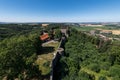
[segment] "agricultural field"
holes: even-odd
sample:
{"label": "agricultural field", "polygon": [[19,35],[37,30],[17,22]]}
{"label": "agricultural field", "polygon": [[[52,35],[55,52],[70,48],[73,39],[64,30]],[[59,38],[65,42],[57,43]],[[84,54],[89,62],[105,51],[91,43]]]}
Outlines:
{"label": "agricultural field", "polygon": [[95,30],[96,28],[100,28],[98,27],[72,27],[78,30],[79,31],[86,31]]}
{"label": "agricultural field", "polygon": [[85,27],[87,26],[75,27],[76,26],[72,27],[79,31],[83,31],[87,32],[94,31],[92,30],[97,31],[107,33],[108,32],[112,32],[112,35],[109,35],[109,37],[112,37],[116,35],[120,35],[120,27],[116,26],[118,27],[114,26],[100,26],[96,27],[98,26],[93,27],[95,26],[91,27],[93,26],[89,26]]}
{"label": "agricultural field", "polygon": [[119,32],[120,28],[120,27],[110,26],[97,26],[91,27],[93,26],[86,26],[88,27],[84,26],[80,26],[80,27],[73,26],[73,28],[77,29],[79,31],[84,31],[97,30],[113,30],[114,33],[114,29],[116,32],[118,30]]}

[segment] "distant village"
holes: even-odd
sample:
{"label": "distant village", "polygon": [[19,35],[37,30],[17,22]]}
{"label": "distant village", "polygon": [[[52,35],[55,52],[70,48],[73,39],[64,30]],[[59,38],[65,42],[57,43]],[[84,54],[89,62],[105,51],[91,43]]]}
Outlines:
{"label": "distant village", "polygon": [[[120,40],[120,23],[93,23],[89,24],[91,23],[85,23],[87,24],[82,23],[78,24],[77,23],[75,24],[71,24],[74,26],[85,28],[89,27],[94,28],[96,29],[90,30],[89,29],[89,34],[95,36],[97,36],[104,39],[105,40],[110,40],[108,39],[113,40]],[[112,28],[108,30],[106,29],[101,29],[101,27],[107,26],[105,25],[109,26],[109,25],[113,27],[115,26],[119,26],[119,29],[115,29],[113,28],[112,30]]]}
{"label": "distant village", "polygon": [[[101,29],[100,28],[107,25],[111,25],[120,26],[120,23],[115,22],[117,23],[111,22],[107,22],[109,23],[105,22],[107,23],[102,22],[104,23],[64,23],[64,25],[78,27],[85,27],[83,28],[88,27],[99,27],[94,30],[90,30],[89,32],[91,35],[98,36],[101,38],[105,39],[106,40],[110,39],[111,40],[120,40],[120,37],[114,37],[111,35],[114,35],[119,36],[120,34],[120,30],[116,30],[112,29],[111,30]],[[49,40],[50,37],[48,33],[44,32],[43,35],[40,36],[40,39],[44,41],[45,40]],[[49,23],[44,23],[40,25],[44,28],[49,26],[51,24]],[[32,26],[39,25],[37,22],[36,24],[34,23],[35,24],[31,23],[27,25],[34,25]],[[65,31],[63,29],[60,31]],[[21,23],[20,25],[22,25]],[[54,33],[55,35],[55,32]]]}

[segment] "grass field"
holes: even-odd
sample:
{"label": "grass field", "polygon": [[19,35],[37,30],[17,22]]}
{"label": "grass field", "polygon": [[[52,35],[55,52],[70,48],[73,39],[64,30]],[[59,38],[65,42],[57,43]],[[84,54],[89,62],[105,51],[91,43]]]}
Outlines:
{"label": "grass field", "polygon": [[120,28],[117,28],[117,29],[113,27],[110,27],[103,26],[99,27],[72,27],[78,30],[79,31],[86,31],[97,30],[108,31],[112,31],[112,33],[116,35],[120,35]]}
{"label": "grass field", "polygon": [[[103,26],[97,27],[99,26],[93,26],[95,27],[89,26],[84,26],[86,27],[83,26],[79,27],[73,26],[73,28],[74,28],[80,31],[80,30],[83,31],[87,31],[99,29],[106,30],[118,30],[118,28],[117,28],[113,26],[114,27]],[[120,28],[119,29],[120,31]]]}
{"label": "grass field", "polygon": [[78,30],[79,31],[87,31],[94,30],[96,30],[94,29],[98,27],[72,27]]}
{"label": "grass field", "polygon": [[55,53],[59,45],[59,42],[50,42],[52,43],[45,44],[43,48],[44,52],[43,50],[43,54],[39,55],[38,54],[38,58],[36,62],[39,66],[39,68],[42,72],[42,75],[48,75],[49,74],[51,70],[50,65],[52,60],[54,56],[53,53]]}

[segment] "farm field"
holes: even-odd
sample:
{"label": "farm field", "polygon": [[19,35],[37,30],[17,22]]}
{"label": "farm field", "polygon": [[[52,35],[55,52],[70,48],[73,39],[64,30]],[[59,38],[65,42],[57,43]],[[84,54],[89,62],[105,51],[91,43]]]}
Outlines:
{"label": "farm field", "polygon": [[99,27],[72,27],[79,31],[86,31],[97,30],[106,31],[110,31],[115,35],[119,35],[120,33],[120,28],[117,28],[113,26],[114,27],[101,26]]}
{"label": "farm field", "polygon": [[78,30],[79,31],[86,31],[95,30],[96,28],[100,28],[98,27],[72,27]]}

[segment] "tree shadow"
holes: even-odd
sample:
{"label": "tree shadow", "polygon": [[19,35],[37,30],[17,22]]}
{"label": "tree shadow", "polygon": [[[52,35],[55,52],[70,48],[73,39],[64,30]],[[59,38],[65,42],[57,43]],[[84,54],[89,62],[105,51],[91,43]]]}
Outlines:
{"label": "tree shadow", "polygon": [[43,47],[39,54],[37,55],[43,54],[47,54],[52,52],[55,51],[55,47],[50,46],[48,47]]}
{"label": "tree shadow", "polygon": [[50,71],[49,73],[45,75],[40,75],[42,76],[42,80],[50,80]]}

